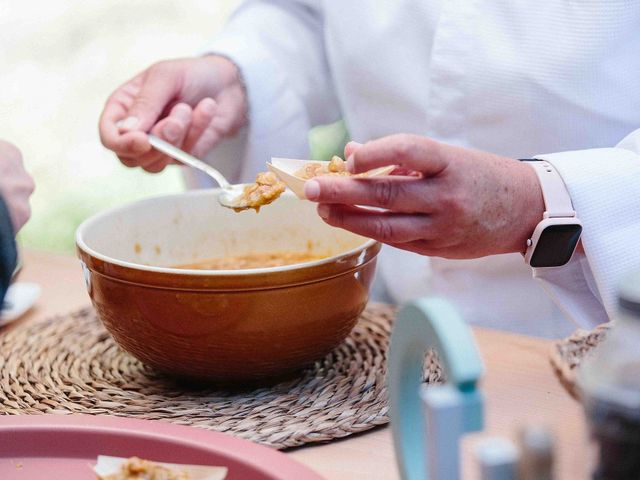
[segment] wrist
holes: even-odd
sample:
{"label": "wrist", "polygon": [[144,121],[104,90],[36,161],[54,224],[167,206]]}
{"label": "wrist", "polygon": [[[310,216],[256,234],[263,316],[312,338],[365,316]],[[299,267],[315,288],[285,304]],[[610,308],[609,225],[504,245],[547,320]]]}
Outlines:
{"label": "wrist", "polygon": [[536,173],[543,196],[544,208],[543,220],[537,225],[528,243],[524,257],[526,263],[535,268],[552,267],[559,267],[569,262],[579,241],[582,230],[582,225],[575,211],[567,188],[561,175],[551,163],[543,159],[526,159],[521,161],[530,167]]}
{"label": "wrist", "polygon": [[227,87],[229,86],[242,84],[240,71],[236,64],[228,57],[220,54],[211,53],[203,56],[202,58],[213,65],[214,73],[219,80],[220,85]]}
{"label": "wrist", "polygon": [[241,70],[233,60],[225,55],[214,53],[208,53],[203,58],[207,61],[212,62],[214,66],[214,74],[219,80],[221,88],[230,91],[238,98],[241,103],[242,115],[242,121],[240,126],[244,126],[248,123],[249,105],[247,88]]}
{"label": "wrist", "polygon": [[541,186],[537,175],[534,170],[524,163],[518,162],[514,165],[517,173],[518,197],[515,203],[514,214],[514,223],[517,227],[510,237],[512,241],[509,247],[509,251],[515,253],[525,253],[527,246],[527,242],[531,237],[539,222],[543,219],[545,210],[545,204]]}

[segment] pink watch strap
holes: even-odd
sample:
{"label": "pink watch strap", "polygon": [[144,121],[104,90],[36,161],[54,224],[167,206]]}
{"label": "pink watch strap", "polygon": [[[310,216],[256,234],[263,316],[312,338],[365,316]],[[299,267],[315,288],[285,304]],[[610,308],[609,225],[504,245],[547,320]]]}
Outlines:
{"label": "pink watch strap", "polygon": [[541,159],[531,160],[524,162],[532,167],[538,176],[545,204],[544,218],[572,217],[576,217],[576,213],[574,209],[564,181],[556,169],[548,162]]}

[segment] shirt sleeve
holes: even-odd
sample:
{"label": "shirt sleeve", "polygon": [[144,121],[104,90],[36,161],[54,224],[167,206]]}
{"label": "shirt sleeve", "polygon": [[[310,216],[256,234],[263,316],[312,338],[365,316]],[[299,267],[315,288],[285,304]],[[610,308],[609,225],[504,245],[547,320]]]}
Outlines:
{"label": "shirt sleeve", "polygon": [[14,236],[13,228],[9,212],[3,199],[0,195],[0,305],[1,305],[7,290],[10,284],[13,273],[17,263],[17,251]]}
{"label": "shirt sleeve", "polygon": [[616,309],[617,287],[623,277],[635,271],[640,271],[640,253],[637,240],[640,236],[640,130],[636,130],[622,141],[616,148],[595,149],[540,155],[536,156],[552,163],[564,180],[578,216],[583,224],[582,241],[585,253],[576,253],[568,265],[556,268],[534,269],[534,276],[542,282],[545,289],[566,313],[582,327],[589,328],[613,318]]}
{"label": "shirt sleeve", "polygon": [[[308,133],[312,126],[337,120],[340,114],[325,53],[322,11],[318,1],[306,0],[250,0],[242,3],[229,20],[222,33],[203,49],[203,53],[212,53],[226,56],[238,66],[246,86],[249,103],[249,127],[240,140],[231,141],[209,160],[219,166],[232,161],[237,166],[237,170],[221,167],[237,179],[246,180],[265,168],[265,163],[271,156],[307,158],[309,152]],[[239,158],[244,160],[238,165]]]}

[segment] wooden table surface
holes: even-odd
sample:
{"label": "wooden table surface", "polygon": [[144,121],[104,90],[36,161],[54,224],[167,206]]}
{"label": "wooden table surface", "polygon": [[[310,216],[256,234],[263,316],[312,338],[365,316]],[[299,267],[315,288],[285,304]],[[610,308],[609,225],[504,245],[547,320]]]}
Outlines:
{"label": "wooden table surface", "polygon": [[[544,340],[475,328],[475,333],[486,368],[486,373],[481,386],[486,398],[486,428],[484,432],[467,437],[463,442],[463,471],[465,479],[479,478],[472,456],[474,442],[489,435],[514,436],[519,426],[536,422],[549,426],[555,434],[558,448],[555,479],[577,480],[588,478],[588,447],[586,430],[580,406],[566,394],[554,377],[548,361],[548,352],[552,344]],[[329,480],[393,480],[398,478],[389,428],[380,428],[328,444],[298,448],[287,454],[307,465]],[[78,261],[72,257],[26,250],[24,254],[24,269],[20,276],[20,281],[35,281],[43,287],[43,293],[35,308],[19,322],[38,321],[54,314],[66,313],[89,303]]]}

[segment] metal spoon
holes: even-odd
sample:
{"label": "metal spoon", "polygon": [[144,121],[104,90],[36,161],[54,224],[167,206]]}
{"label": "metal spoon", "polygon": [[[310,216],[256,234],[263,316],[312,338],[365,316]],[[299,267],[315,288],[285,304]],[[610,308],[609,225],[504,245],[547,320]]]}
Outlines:
{"label": "metal spoon", "polygon": [[239,199],[248,184],[230,184],[224,176],[216,169],[196,158],[184,151],[154,135],[148,134],[149,142],[153,148],[184,164],[201,171],[215,180],[222,189],[218,196],[218,200],[221,205],[228,208],[237,209],[247,208],[239,202]]}

